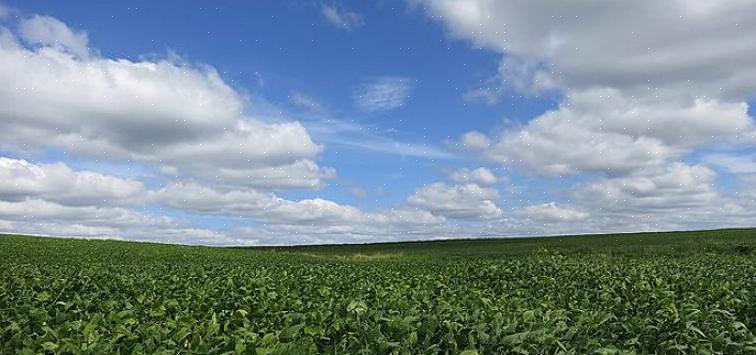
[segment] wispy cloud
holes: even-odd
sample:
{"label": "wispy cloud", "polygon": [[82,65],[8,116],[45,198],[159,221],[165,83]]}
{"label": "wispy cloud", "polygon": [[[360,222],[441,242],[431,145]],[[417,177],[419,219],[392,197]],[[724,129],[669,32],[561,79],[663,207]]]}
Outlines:
{"label": "wispy cloud", "polygon": [[328,23],[336,27],[349,31],[357,27],[363,26],[364,22],[361,15],[358,13],[338,8],[334,6],[323,4],[321,8],[324,17]]}
{"label": "wispy cloud", "polygon": [[361,85],[356,91],[353,97],[355,103],[357,107],[364,111],[371,112],[386,111],[395,109],[403,106],[409,97],[411,92],[414,87],[414,80],[404,77],[388,76],[384,76],[369,81]]}
{"label": "wispy cloud", "polygon": [[293,105],[306,110],[320,112],[324,111],[323,107],[318,101],[311,97],[307,95],[300,92],[294,92],[290,95],[289,99]]}
{"label": "wispy cloud", "polygon": [[747,154],[743,155],[716,153],[711,154],[708,154],[702,157],[702,162],[710,165],[714,165],[723,168],[732,173],[737,174],[756,174],[756,156]]}
{"label": "wispy cloud", "polygon": [[415,141],[411,142],[400,140],[390,137],[398,132],[393,128],[381,127],[380,123],[370,124],[361,123],[346,119],[330,111],[327,105],[314,98],[307,93],[296,91],[289,95],[290,104],[304,110],[293,110],[285,112],[283,116],[296,120],[302,124],[318,143],[322,143],[342,146],[361,150],[415,158],[430,159],[457,159],[456,155],[449,150],[432,143]]}
{"label": "wispy cloud", "polygon": [[2,3],[0,3],[0,19],[5,19],[9,17],[11,12],[11,8],[7,6]]}
{"label": "wispy cloud", "polygon": [[312,133],[316,140],[323,143],[341,145],[370,151],[416,158],[433,159],[455,159],[455,155],[435,145],[415,142],[404,142],[381,135],[374,128],[341,120],[327,119],[317,121],[303,122],[308,131]]}

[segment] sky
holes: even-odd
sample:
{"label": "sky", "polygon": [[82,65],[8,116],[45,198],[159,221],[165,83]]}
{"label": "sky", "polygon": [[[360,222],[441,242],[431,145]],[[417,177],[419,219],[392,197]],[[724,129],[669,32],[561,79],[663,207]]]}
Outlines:
{"label": "sky", "polygon": [[599,1],[435,0],[192,2],[154,1],[107,2],[0,1],[0,232],[206,245],[282,245],[701,229],[756,226],[756,36],[756,3],[746,0]]}

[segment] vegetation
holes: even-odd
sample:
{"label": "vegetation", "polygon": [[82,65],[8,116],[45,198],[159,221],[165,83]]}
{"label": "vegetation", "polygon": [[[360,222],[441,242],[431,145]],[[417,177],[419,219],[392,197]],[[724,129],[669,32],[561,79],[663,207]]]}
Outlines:
{"label": "vegetation", "polygon": [[89,241],[0,235],[0,353],[129,353],[226,353],[271,354],[324,353],[375,354],[404,353],[442,354],[667,353],[756,353],[756,230],[725,230],[721,231],[517,239],[251,249],[194,247],[109,241]]}

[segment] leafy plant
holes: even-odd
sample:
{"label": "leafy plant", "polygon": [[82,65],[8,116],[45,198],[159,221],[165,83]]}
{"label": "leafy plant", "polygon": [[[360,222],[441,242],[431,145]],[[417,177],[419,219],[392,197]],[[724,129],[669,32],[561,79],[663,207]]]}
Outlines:
{"label": "leafy plant", "polygon": [[697,354],[756,354],[756,260],[751,253],[732,254],[731,245],[756,246],[755,233],[740,231],[682,235],[643,235],[517,240],[481,241],[280,249],[226,249],[102,241],[65,240],[16,236],[0,237],[0,353],[21,354],[216,353],[239,354],[305,354],[326,353],[357,354],[623,354],[634,353]]}

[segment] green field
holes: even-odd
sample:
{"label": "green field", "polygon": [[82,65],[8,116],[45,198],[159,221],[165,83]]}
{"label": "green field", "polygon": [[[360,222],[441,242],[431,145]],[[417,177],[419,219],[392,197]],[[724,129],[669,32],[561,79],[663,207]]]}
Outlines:
{"label": "green field", "polygon": [[100,353],[104,354],[189,353],[295,354],[304,353],[386,354],[393,353],[451,354],[660,353],[722,353],[733,354],[756,353],[756,230],[726,230],[706,232],[634,234],[572,237],[277,248],[213,248],[105,241],[72,240],[0,235],[0,353]]}

